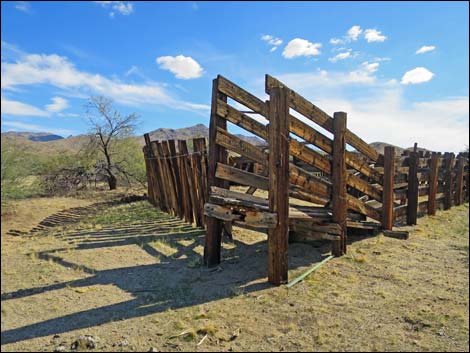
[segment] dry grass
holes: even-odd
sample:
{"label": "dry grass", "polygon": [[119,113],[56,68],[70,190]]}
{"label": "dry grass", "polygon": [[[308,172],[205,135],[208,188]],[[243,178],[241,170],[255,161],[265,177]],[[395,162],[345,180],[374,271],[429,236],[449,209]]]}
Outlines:
{"label": "dry grass", "polygon": [[[234,227],[234,243],[224,243],[222,265],[211,272],[201,268],[202,237],[180,222],[155,211],[140,202],[103,213],[84,220],[82,225],[74,224],[44,237],[28,238],[2,236],[2,295],[30,288],[67,284],[63,287],[2,301],[2,351],[55,350],[52,338],[56,332],[68,345],[82,333],[100,337],[98,351],[129,350],[146,352],[151,346],[161,351],[255,351],[375,351],[469,351],[469,261],[468,204],[419,220],[406,241],[378,236],[354,242],[344,257],[332,261],[289,290],[284,286],[276,288],[265,285],[267,253],[264,234]],[[290,247],[290,279],[307,269],[325,249],[293,243]],[[142,224],[140,214],[152,219],[155,213],[155,227]],[[136,214],[123,223],[116,214]],[[126,347],[116,346],[124,337],[130,342]],[[27,222],[27,216],[18,213],[19,220]],[[29,213],[27,205],[20,205],[19,209]],[[36,200],[38,210],[42,201]],[[30,331],[34,337],[26,337]]]}

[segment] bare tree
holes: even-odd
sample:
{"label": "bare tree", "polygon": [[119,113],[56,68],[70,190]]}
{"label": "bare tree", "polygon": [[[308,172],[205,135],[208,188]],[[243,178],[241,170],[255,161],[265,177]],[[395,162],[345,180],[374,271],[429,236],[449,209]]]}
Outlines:
{"label": "bare tree", "polygon": [[122,167],[120,158],[116,154],[116,144],[126,138],[132,135],[137,124],[138,116],[134,113],[127,115],[121,115],[118,111],[114,109],[112,100],[102,96],[93,96],[88,101],[86,105],[86,116],[90,125],[90,147],[94,150],[100,151],[105,160],[98,164],[105,174],[110,190],[116,189],[117,185],[117,174],[122,174],[127,180],[129,176],[125,169]]}

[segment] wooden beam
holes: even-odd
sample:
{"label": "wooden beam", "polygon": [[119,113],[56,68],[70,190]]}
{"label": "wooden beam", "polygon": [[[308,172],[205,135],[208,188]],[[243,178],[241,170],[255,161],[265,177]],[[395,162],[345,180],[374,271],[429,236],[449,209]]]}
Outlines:
{"label": "wooden beam", "polygon": [[459,155],[458,159],[456,175],[456,182],[455,201],[455,205],[459,205],[463,203],[463,189],[464,183],[463,183],[465,159],[463,156]]}
{"label": "wooden beam", "polygon": [[438,170],[440,155],[440,153],[433,153],[431,157],[430,176],[429,181],[429,185],[428,208],[428,215],[436,215],[436,196],[438,185]]}
{"label": "wooden beam", "polygon": [[409,158],[408,186],[407,195],[407,225],[416,225],[417,223],[418,195],[418,176],[417,178],[419,156],[418,156],[417,152],[411,152]]}
{"label": "wooden beam", "polygon": [[444,210],[451,208],[452,204],[452,195],[453,187],[452,189],[453,179],[453,169],[455,157],[454,153],[446,153],[444,157],[445,159],[445,170],[444,195],[445,193],[444,200]]}
{"label": "wooden beam", "polygon": [[382,207],[382,227],[385,229],[392,230],[394,217],[393,212],[393,188],[395,172],[395,147],[389,146],[385,146],[384,155],[384,181],[382,197],[383,198]]}
{"label": "wooden beam", "polygon": [[343,112],[335,112],[333,120],[333,130],[334,136],[333,145],[332,174],[332,205],[333,221],[339,224],[342,230],[340,241],[333,242],[332,247],[332,252],[334,256],[340,256],[346,253],[347,229],[347,192],[346,188],[347,184],[347,176],[345,158],[345,139],[347,115]]}
{"label": "wooden beam", "polygon": [[[327,130],[328,132],[333,132],[333,119],[323,111],[294,91],[290,90],[289,99],[289,105],[303,115]],[[378,152],[354,133],[349,130],[345,131],[345,141],[367,157],[374,161],[378,160],[379,156]],[[269,75],[266,75],[266,93],[269,93],[272,87],[281,86],[286,86],[276,79]]]}
{"label": "wooden beam", "polygon": [[289,111],[288,100],[288,90],[282,86],[271,89],[269,107],[269,134],[268,138],[269,150],[269,211],[277,214],[277,226],[268,230],[268,281],[276,286],[287,282],[288,276],[288,258],[287,254],[288,248],[289,212],[289,197],[288,193],[289,185],[289,141],[288,118]]}
{"label": "wooden beam", "polygon": [[[227,129],[227,121],[217,114],[217,108],[219,100],[226,103],[227,99],[226,94],[219,93],[219,80],[214,78],[213,82],[212,93],[211,114],[209,130],[209,147],[208,170],[208,179],[207,183],[208,187],[215,186],[224,187],[224,181],[216,178],[216,171],[217,163],[221,162],[226,163],[227,157],[227,153],[225,149],[215,143],[217,128]],[[206,222],[207,233],[205,239],[204,258],[204,262],[208,267],[217,266],[220,262],[221,238],[223,226],[222,222],[216,218],[212,217],[207,217]]]}

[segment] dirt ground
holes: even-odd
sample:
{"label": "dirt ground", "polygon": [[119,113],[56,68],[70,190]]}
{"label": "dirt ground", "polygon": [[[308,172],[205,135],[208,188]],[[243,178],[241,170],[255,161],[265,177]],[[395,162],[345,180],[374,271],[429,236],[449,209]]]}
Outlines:
{"label": "dirt ground", "polygon": [[[97,200],[57,200],[37,199],[18,203],[13,214],[2,218],[1,259],[1,351],[68,351],[79,335],[91,335],[96,341],[96,351],[177,351],[469,351],[469,209],[467,204],[418,220],[418,225],[410,228],[410,240],[399,240],[385,237],[353,238],[347,255],[332,260],[305,280],[291,288],[270,286],[266,281],[267,253],[265,234],[234,227],[234,241],[224,241],[221,267],[209,271],[201,266],[204,232],[156,210],[144,200],[94,211],[92,203]],[[58,223],[49,229],[30,236],[7,236],[7,229],[30,229],[44,217],[65,208],[77,206],[90,207],[92,212],[66,225]],[[329,245],[289,244],[289,262],[291,279],[328,255]]]}

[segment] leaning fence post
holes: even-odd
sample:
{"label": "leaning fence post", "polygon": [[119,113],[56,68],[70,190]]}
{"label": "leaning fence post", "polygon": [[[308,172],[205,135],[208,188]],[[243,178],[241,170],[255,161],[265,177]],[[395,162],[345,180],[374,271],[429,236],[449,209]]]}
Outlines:
{"label": "leaning fence post", "polygon": [[[219,92],[218,85],[218,78],[213,80],[212,94],[211,113],[209,131],[209,145],[208,168],[207,182],[208,190],[213,186],[224,187],[224,181],[216,178],[216,168],[218,162],[226,162],[227,157],[227,153],[225,149],[215,143],[218,126],[226,130],[227,126],[227,123],[225,119],[221,118],[217,115],[217,103],[218,99],[227,102],[227,96]],[[205,238],[204,259],[204,263],[209,267],[214,266],[220,263],[221,236],[223,226],[223,222],[213,217],[207,217],[206,222],[207,233]]]}
{"label": "leaning fence post", "polygon": [[269,113],[269,130],[268,134],[269,156],[269,211],[277,214],[277,226],[268,230],[268,281],[276,286],[287,282],[288,270],[288,258],[287,254],[288,248],[289,212],[289,198],[288,194],[289,182],[289,141],[288,118],[289,111],[288,98],[288,90],[284,87],[275,87],[270,90]]}
{"label": "leaning fence post", "polygon": [[345,158],[345,138],[347,119],[347,114],[344,112],[335,112],[333,119],[333,130],[334,138],[333,142],[332,167],[332,221],[340,225],[341,229],[341,237],[339,241],[332,241],[332,253],[336,256],[340,256],[346,253],[347,227],[347,192],[346,188],[347,176]]}
{"label": "leaning fence post", "polygon": [[418,194],[418,179],[417,174],[418,168],[419,156],[417,152],[414,151],[410,153],[409,158],[408,186],[407,195],[407,225],[416,225],[417,223]]}
{"label": "leaning fence post", "polygon": [[431,157],[430,173],[429,182],[428,205],[428,215],[436,215],[436,196],[438,184],[438,174],[440,158],[440,153],[433,153]]}
{"label": "leaning fence post", "polygon": [[454,153],[447,153],[445,156],[445,173],[444,196],[444,210],[451,208],[452,204],[452,187],[453,181],[452,172],[454,160],[455,156]]}
{"label": "leaning fence post", "polygon": [[386,146],[384,152],[384,176],[383,180],[382,215],[382,228],[388,230],[392,230],[394,221],[394,186],[395,164],[395,148],[392,146]]}

